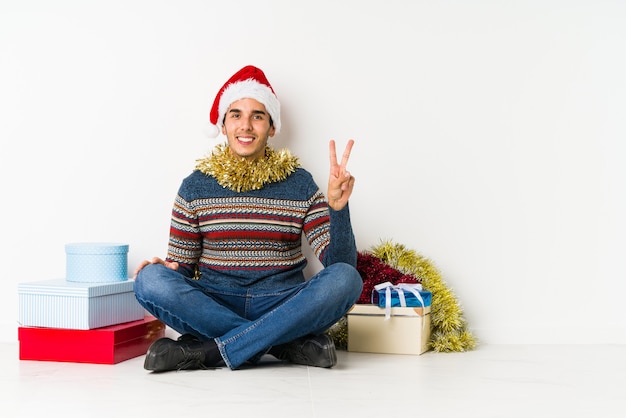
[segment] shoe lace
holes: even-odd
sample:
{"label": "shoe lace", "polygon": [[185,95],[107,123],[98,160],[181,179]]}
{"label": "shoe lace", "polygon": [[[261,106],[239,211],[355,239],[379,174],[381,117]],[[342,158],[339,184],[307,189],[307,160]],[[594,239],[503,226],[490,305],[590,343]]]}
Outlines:
{"label": "shoe lace", "polygon": [[305,341],[304,343],[296,344],[292,344],[286,351],[286,357],[289,361],[302,364],[313,364],[313,360],[304,351],[305,345],[312,344],[318,351],[322,352],[326,351],[324,347],[322,347],[318,344],[312,341]]}
{"label": "shoe lace", "polygon": [[189,351],[184,353],[184,359],[176,365],[177,370],[196,369],[206,369],[204,370],[210,369],[204,365],[204,353],[200,351]]}
{"label": "shoe lace", "polygon": [[283,360],[287,360],[294,363],[316,366],[319,361],[316,359],[311,357],[305,353],[305,346],[309,345],[309,346],[313,347],[313,352],[310,353],[315,357],[323,357],[332,362],[332,357],[331,352],[334,352],[334,346],[331,339],[329,344],[328,342],[329,338],[320,337],[318,338],[310,338],[290,343],[283,352],[281,358]]}
{"label": "shoe lace", "polygon": [[287,360],[293,362],[308,362],[311,360],[302,352],[300,347],[290,347],[284,351],[280,359],[283,360]]}

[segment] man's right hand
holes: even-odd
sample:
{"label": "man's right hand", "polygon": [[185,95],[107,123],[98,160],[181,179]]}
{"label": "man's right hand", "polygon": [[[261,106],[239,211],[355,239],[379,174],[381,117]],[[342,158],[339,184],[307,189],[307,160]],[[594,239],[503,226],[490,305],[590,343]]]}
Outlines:
{"label": "man's right hand", "polygon": [[146,260],[142,261],[135,270],[133,279],[134,278],[136,278],[141,269],[150,264],[161,264],[173,270],[178,270],[179,266],[179,262],[169,262],[165,261],[158,257],[154,257],[151,261]]}

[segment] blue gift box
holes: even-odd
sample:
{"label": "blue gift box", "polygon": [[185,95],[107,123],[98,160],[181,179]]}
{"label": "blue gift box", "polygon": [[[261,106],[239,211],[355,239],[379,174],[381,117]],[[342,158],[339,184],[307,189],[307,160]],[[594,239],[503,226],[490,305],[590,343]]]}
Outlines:
{"label": "blue gift box", "polygon": [[83,282],[100,283],[126,281],[128,278],[127,265],[127,256],[129,248],[129,244],[107,243],[97,243],[87,242],[85,243],[76,243],[66,244],[65,248],[66,252],[66,280],[73,282]]}
{"label": "blue gift box", "polygon": [[19,310],[19,326],[59,328],[83,330],[92,329],[138,320],[144,318],[144,309],[137,301],[134,294],[134,280],[106,283],[92,283],[72,282],[61,279],[39,281],[22,283],[18,284]]}
{"label": "blue gift box", "polygon": [[[431,306],[432,298],[432,294],[430,291],[420,290],[421,285],[403,284],[395,286],[389,284],[388,286],[376,288],[372,291],[372,295],[371,299],[372,303],[383,308],[387,307],[387,288],[390,287],[390,307],[424,307]],[[405,304],[403,305],[401,301],[400,292],[404,295]],[[418,293],[422,300],[419,299],[409,288]]]}

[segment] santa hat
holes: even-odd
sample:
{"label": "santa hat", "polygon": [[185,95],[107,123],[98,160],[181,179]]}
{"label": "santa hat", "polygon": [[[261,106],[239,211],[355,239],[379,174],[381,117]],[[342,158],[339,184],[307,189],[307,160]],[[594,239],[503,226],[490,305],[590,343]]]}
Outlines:
{"label": "santa hat", "polygon": [[207,135],[212,138],[217,137],[222,127],[225,114],[231,104],[238,100],[246,98],[252,98],[263,104],[271,117],[276,134],[280,131],[281,124],[280,119],[280,104],[271,86],[262,70],[253,66],[249,65],[244,67],[232,76],[221,88],[215,98],[210,113],[210,121],[205,131]]}

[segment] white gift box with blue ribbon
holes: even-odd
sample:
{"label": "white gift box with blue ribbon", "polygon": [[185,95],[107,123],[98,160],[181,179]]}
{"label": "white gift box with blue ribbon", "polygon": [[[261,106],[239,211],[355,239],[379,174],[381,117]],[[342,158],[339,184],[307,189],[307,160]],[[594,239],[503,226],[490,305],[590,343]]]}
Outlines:
{"label": "white gift box with blue ribbon", "polygon": [[353,352],[419,355],[429,350],[429,344],[431,332],[431,307],[392,307],[389,312],[390,316],[386,319],[386,309],[372,304],[355,304],[347,315],[347,327],[348,335],[347,350]]}
{"label": "white gift box with blue ribbon", "polygon": [[[413,284],[406,284],[396,285],[386,282],[375,287],[378,298],[373,296],[373,300],[377,300],[376,304],[355,304],[347,315],[347,323],[348,338],[347,347],[348,351],[374,353],[419,355],[429,350],[429,345],[431,333],[431,294],[422,290],[421,285]],[[407,298],[409,303],[417,306],[407,306]]]}

